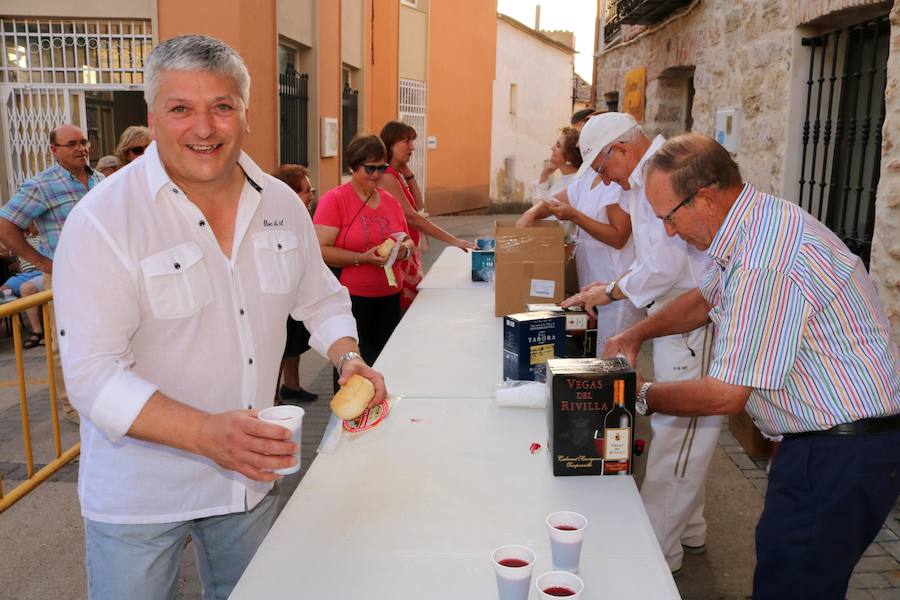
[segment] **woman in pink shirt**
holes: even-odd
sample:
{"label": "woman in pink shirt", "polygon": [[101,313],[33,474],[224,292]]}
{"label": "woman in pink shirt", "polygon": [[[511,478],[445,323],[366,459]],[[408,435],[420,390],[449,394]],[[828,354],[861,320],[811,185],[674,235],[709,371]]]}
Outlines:
{"label": "woman in pink shirt", "polygon": [[409,163],[415,148],[414,140],[417,136],[415,129],[408,124],[397,121],[389,121],[379,135],[387,150],[387,161],[389,165],[385,175],[381,180],[381,187],[399,200],[409,225],[410,235],[415,245],[415,253],[403,266],[403,285],[401,299],[401,308],[406,311],[417,293],[417,286],[423,277],[421,255],[420,237],[423,233],[466,252],[477,247],[474,243],[456,237],[427,219],[421,212],[424,208],[423,196]]}
{"label": "woman in pink shirt", "polygon": [[[340,270],[339,280],[349,291],[359,336],[360,353],[367,364],[374,363],[401,317],[400,298],[402,281],[401,264],[411,257],[415,249],[403,211],[398,200],[378,187],[381,176],[387,168],[385,146],[376,135],[353,138],[344,152],[351,171],[351,180],[324,194],[319,201],[313,220],[325,264]],[[396,252],[388,256],[380,256],[376,251],[388,237],[396,240]],[[394,259],[392,267],[385,268],[392,255]]]}

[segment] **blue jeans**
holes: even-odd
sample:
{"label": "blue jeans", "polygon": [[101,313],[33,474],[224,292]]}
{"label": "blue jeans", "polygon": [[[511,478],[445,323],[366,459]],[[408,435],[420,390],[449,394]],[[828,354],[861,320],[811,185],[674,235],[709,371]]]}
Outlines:
{"label": "blue jeans", "polygon": [[86,564],[89,596],[90,600],[158,600],[174,598],[180,565],[186,540],[189,534],[195,547],[204,600],[224,600],[228,597],[276,518],[278,495],[274,489],[252,511],[203,518],[181,522],[157,524],[110,524],[85,519]]}
{"label": "blue jeans", "polygon": [[757,526],[756,539],[757,566],[754,577],[753,600],[844,600],[853,568],[879,531],[900,493],[900,431],[880,434],[845,436],[820,436],[785,439],[772,465],[763,513]]}

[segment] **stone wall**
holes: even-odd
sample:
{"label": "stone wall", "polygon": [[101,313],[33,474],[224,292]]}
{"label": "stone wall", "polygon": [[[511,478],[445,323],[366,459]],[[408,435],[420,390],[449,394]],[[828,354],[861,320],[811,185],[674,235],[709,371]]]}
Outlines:
{"label": "stone wall", "polygon": [[643,29],[623,28],[624,43],[608,49],[601,57],[597,77],[599,98],[606,92],[621,91],[625,72],[637,66],[647,66],[646,123],[649,133],[678,133],[677,122],[685,117],[673,106],[671,86],[681,84],[666,78],[667,71],[694,68],[693,130],[713,136],[716,108],[740,107],[742,111],[740,147],[736,157],[746,178],[768,193],[781,193],[783,160],[786,146],[784,124],[787,120],[792,29],[785,12],[786,0],[714,0],[697,3],[685,14],[657,30]]}
{"label": "stone wall", "polygon": [[900,26],[900,4],[896,4],[891,13],[891,51],[888,61],[885,116],[883,132],[881,171],[876,204],[875,226],[871,257],[870,272],[877,286],[891,324],[893,339],[900,341],[900,88]]}

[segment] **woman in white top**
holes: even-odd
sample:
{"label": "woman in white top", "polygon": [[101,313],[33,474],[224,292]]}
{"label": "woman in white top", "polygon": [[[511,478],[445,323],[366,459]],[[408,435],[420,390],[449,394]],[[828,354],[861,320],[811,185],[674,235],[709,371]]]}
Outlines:
{"label": "woman in white top", "polygon": [[[538,181],[532,182],[532,200],[534,204],[549,199],[555,194],[567,188],[572,181],[582,161],[578,145],[578,131],[571,127],[564,127],[556,141],[550,148],[551,152],[550,158],[545,161],[545,165]],[[559,177],[551,178],[558,169]]]}
{"label": "woman in white top", "polygon": [[[599,281],[613,281],[627,269],[635,257],[629,216],[619,205],[621,189],[617,184],[605,185],[596,173],[590,171],[548,200],[544,200],[527,211],[517,222],[517,226],[529,226],[537,220],[552,217],[575,224],[577,228],[575,256],[579,285],[586,286]],[[597,307],[598,331],[597,349],[599,354],[604,347],[606,339],[635,323],[645,316],[645,310],[635,308],[630,302],[616,302],[603,307]]]}

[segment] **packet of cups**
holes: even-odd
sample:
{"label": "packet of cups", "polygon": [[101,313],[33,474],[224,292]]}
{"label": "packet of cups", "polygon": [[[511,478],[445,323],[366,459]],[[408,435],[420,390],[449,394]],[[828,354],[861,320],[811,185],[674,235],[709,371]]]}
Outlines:
{"label": "packet of cups", "polygon": [[355,419],[347,421],[342,420],[332,413],[320,443],[317,449],[317,453],[332,454],[336,452],[344,439],[352,439],[376,428],[386,419],[394,402],[399,398],[389,397],[374,407],[366,409],[360,416]]}
{"label": "packet of cups", "polygon": [[493,397],[496,405],[502,407],[535,408],[545,408],[547,403],[547,386],[544,382],[508,380],[495,386]]}

